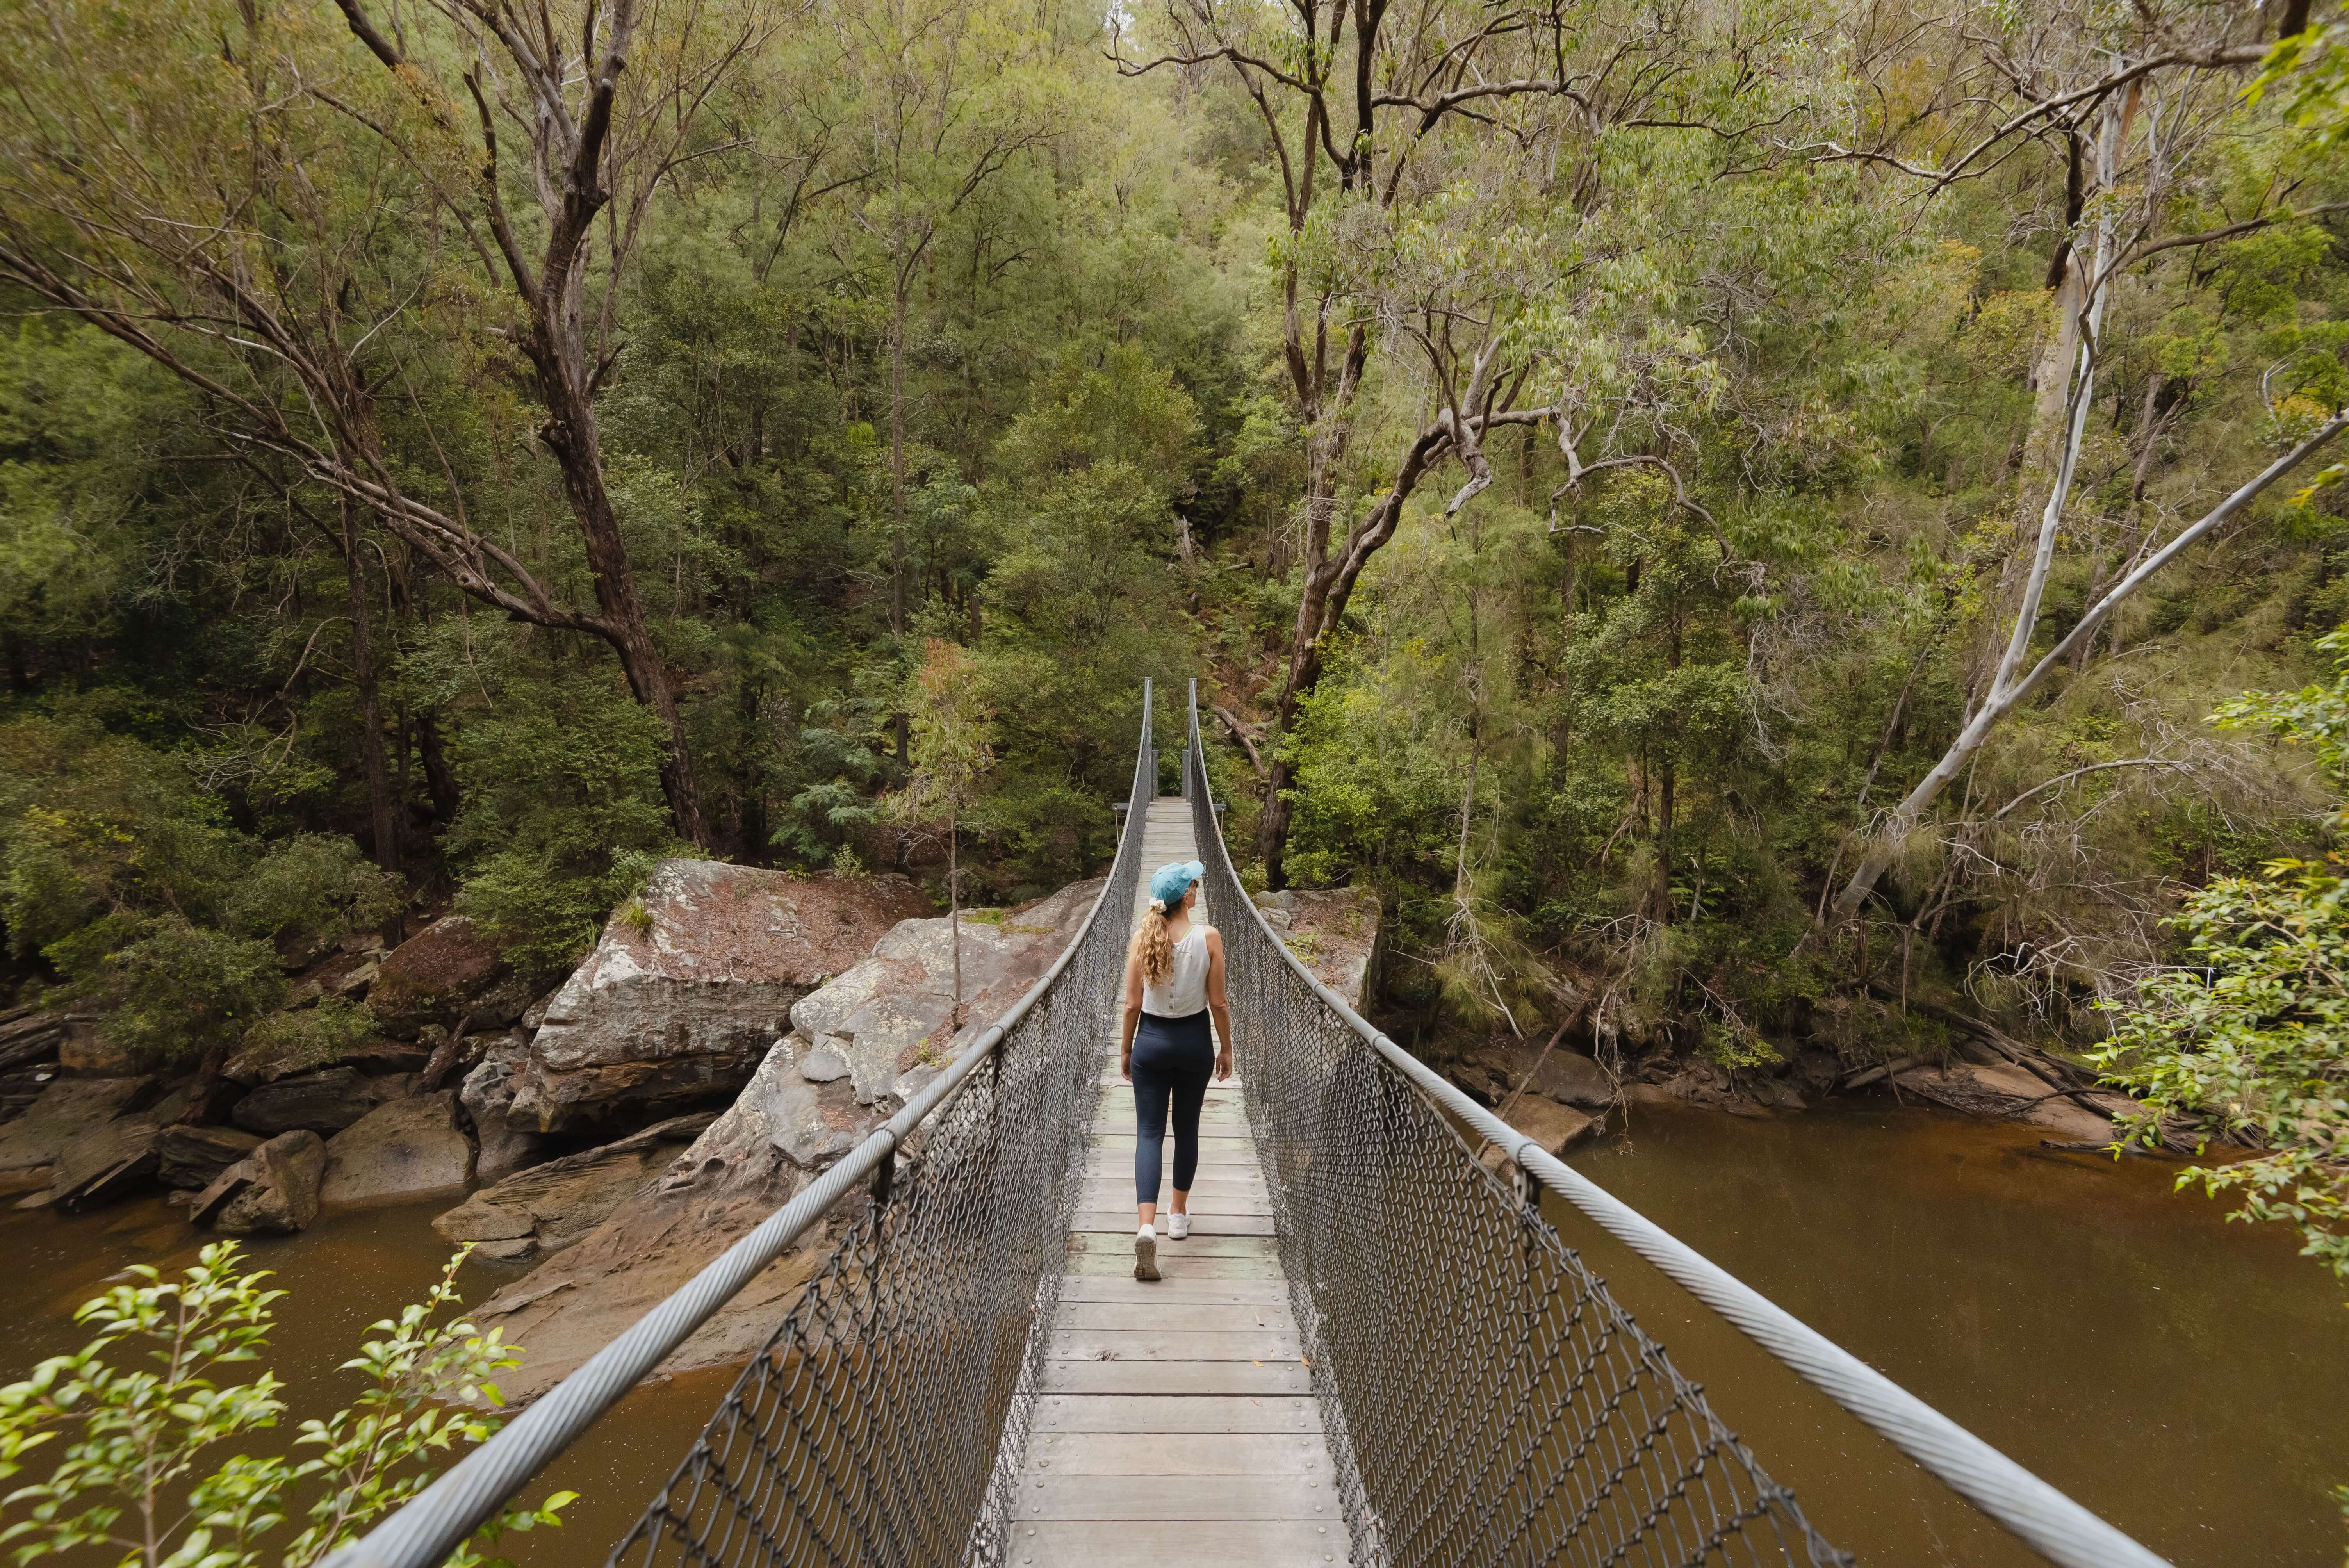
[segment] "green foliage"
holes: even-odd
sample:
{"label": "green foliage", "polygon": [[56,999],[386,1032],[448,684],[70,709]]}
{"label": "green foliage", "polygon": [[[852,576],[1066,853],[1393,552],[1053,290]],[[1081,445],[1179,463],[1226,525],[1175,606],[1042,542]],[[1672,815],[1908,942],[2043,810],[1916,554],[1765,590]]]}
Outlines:
{"label": "green foliage", "polygon": [[[2335,851],[2317,860],[2286,858],[2271,861],[2258,877],[2220,877],[2190,895],[2177,918],[2189,965],[2150,977],[2118,1012],[2112,1038],[2093,1055],[2108,1077],[2143,1102],[2144,1109],[2125,1129],[2123,1142],[2157,1146],[2164,1116],[2184,1117],[2210,1135],[2243,1134],[2260,1154],[2181,1173],[2180,1185],[2198,1181],[2209,1191],[2241,1193],[2240,1218],[2296,1224],[2311,1255],[2349,1283],[2349,864]],[[2222,705],[2213,719],[2226,728],[2264,728],[2312,754],[2337,796],[2349,795],[2349,626],[2318,640],[2337,662],[2333,681],[2283,693],[2251,692]],[[2342,803],[2335,824],[2349,824],[2349,802]]]}
{"label": "green foliage", "polygon": [[237,1054],[279,1066],[280,1075],[330,1064],[376,1035],[376,1020],[364,1003],[323,996],[314,1006],[269,1014],[246,1032]]}
{"label": "green foliage", "polygon": [[275,950],[270,944],[194,924],[176,914],[137,923],[135,939],[99,954],[74,948],[70,938],[47,949],[78,991],[109,1004],[100,1026],[107,1040],[160,1066],[191,1061],[239,1037],[280,1002],[285,987]]}
{"label": "green foliage", "polygon": [[[282,1292],[264,1288],[266,1273],[242,1273],[235,1243],[212,1243],[178,1281],[142,1264],[127,1271],[136,1279],[81,1305],[75,1316],[99,1332],[80,1352],[45,1360],[26,1380],[0,1388],[0,1479],[20,1475],[37,1459],[55,1459],[45,1477],[15,1489],[0,1505],[0,1542],[19,1564],[91,1548],[141,1568],[243,1568],[264,1562],[263,1542],[292,1522],[301,1526],[277,1551],[284,1564],[309,1568],[429,1484],[427,1460],[488,1438],[500,1424],[462,1407],[499,1401],[492,1376],[517,1364],[514,1349],[453,1314],[459,1253],[426,1299],[378,1324],[349,1367],[366,1385],[350,1408],[298,1425],[299,1459],[243,1451],[287,1413],[281,1382],[264,1369],[246,1382],[225,1381],[263,1357]],[[481,1564],[484,1547],[505,1530],[554,1525],[573,1493],[555,1493],[539,1507],[505,1510],[450,1558],[452,1563]]]}
{"label": "green foliage", "polygon": [[273,940],[296,939],[299,946],[314,946],[386,923],[406,903],[402,879],[378,872],[348,838],[304,833],[273,846],[246,870],[222,900],[222,921],[228,929],[241,934]]}

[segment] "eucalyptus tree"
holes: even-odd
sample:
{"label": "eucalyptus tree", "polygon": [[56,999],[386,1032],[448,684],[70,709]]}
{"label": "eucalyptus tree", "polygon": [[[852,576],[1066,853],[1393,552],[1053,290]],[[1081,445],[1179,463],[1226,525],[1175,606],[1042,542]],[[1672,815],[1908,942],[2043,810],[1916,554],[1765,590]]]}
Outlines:
{"label": "eucalyptus tree", "polygon": [[[635,695],[671,737],[661,780],[680,831],[705,836],[698,789],[670,676],[652,639],[606,476],[596,402],[619,358],[619,289],[664,181],[682,164],[721,149],[699,131],[699,112],[769,26],[760,0],[727,5],[443,0],[378,14],[361,0],[338,0],[341,27],[312,10],[196,0],[160,6],[109,0],[30,0],[0,23],[9,88],[0,109],[0,275],[130,345],[204,393],[226,453],[244,462],[278,463],[378,521],[466,593],[526,623],[590,635],[612,647]],[[419,383],[454,378],[475,405],[518,383],[537,416],[531,432],[554,461],[590,578],[591,609],[485,525]]]}
{"label": "eucalyptus tree", "polygon": [[[2061,160],[2064,200],[2046,278],[2052,317],[2033,377],[2033,404],[2012,515],[1993,551],[1983,637],[1968,684],[1968,715],[1949,748],[1880,820],[1834,904],[1842,916],[1856,914],[1899,850],[1999,727],[2063,668],[2084,665],[2109,618],[2163,568],[2237,515],[2344,428],[2338,377],[2321,354],[2292,353],[2261,390],[2277,457],[2162,544],[2147,535],[2114,581],[2043,656],[2032,657],[2102,373],[2119,357],[2106,320],[2115,297],[2162,288],[2164,270],[2183,260],[2202,272],[2225,243],[2343,208],[2341,182],[2322,156],[2320,125],[2295,135],[2243,109],[2240,96],[2268,53],[2266,14],[2181,4],[2135,7],[1983,7],[1978,27],[1951,26],[1940,36],[1964,41],[1923,101],[1903,104],[1894,79],[1917,62],[1907,42],[1860,64],[1884,106],[1863,145],[1813,140],[1801,151],[1882,168],[1927,198],[2019,159]],[[2167,365],[2151,371],[2133,491],[2142,500],[2159,432],[2186,400]],[[2286,6],[2278,23],[2289,41],[2307,28],[2309,6]],[[2241,181],[2248,132],[2263,179]]]}
{"label": "eucalyptus tree", "polygon": [[[1832,62],[1812,21],[1793,10],[1725,16],[1702,5],[1433,4],[1409,11],[1317,0],[1170,0],[1148,38],[1119,39],[1122,69],[1225,73],[1260,129],[1280,210],[1271,256],[1278,292],[1280,366],[1305,448],[1299,605],[1271,716],[1278,733],[1291,731],[1364,568],[1400,528],[1421,487],[1456,469],[1460,477],[1444,509],[1454,514],[1490,482],[1489,438],[1510,425],[1553,430],[1574,479],[1597,467],[1657,462],[1671,469],[1668,404],[1701,379],[1704,346],[1671,312],[1677,267],[1651,228],[1673,192],[1769,169],[1778,158],[1771,137],[1806,120],[1806,92],[1835,102]],[[1257,851],[1278,883],[1295,765],[1278,745],[1271,751]],[[1364,430],[1400,427],[1386,450],[1360,450]],[[1701,236],[1678,231],[1667,242],[1682,248]]]}

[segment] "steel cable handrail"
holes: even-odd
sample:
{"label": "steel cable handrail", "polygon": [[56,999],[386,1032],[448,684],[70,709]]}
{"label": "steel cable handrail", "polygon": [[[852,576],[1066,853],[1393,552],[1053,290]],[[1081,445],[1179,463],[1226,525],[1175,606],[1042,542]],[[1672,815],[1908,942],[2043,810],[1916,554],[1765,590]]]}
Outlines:
{"label": "steel cable handrail", "polygon": [[1152,744],[1152,684],[1145,678],[1137,764],[1115,863],[1076,934],[1036,984],[903,1108],[776,1212],[372,1532],[328,1558],[323,1568],[434,1568],[741,1289],[821,1222],[864,1181],[885,1183],[908,1140],[955,1100],[982,1065],[998,1061],[1005,1039],[1030,1016],[1088,944],[1105,908],[1116,921],[1130,902],[1147,803],[1156,793],[1156,754]]}
{"label": "steel cable handrail", "polygon": [[[1801,1377],[1816,1387],[2050,1561],[2072,1568],[2169,1568],[2164,1559],[1784,1310],[1557,1159],[1440,1076],[1366,1020],[1305,966],[1243,892],[1236,901],[1247,907],[1250,931],[1336,1019],[1448,1117],[1495,1148],[1532,1181],[1568,1202],[1732,1324]],[[1195,680],[1191,684],[1185,767],[1185,794],[1192,799],[1211,881],[1239,891],[1210,792]]]}

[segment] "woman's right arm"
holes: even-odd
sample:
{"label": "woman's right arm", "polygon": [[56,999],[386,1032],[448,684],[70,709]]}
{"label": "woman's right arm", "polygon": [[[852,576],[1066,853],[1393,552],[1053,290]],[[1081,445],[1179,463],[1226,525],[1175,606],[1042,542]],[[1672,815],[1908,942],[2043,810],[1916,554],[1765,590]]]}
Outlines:
{"label": "woman's right arm", "polygon": [[1126,961],[1124,995],[1122,1018],[1120,1069],[1121,1077],[1130,1078],[1133,1047],[1143,1006],[1143,981],[1139,956],[1130,953]]}

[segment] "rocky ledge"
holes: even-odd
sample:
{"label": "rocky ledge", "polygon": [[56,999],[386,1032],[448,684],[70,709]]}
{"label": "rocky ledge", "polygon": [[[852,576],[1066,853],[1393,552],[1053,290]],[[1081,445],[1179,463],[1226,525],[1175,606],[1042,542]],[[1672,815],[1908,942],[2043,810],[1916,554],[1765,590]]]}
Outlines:
{"label": "rocky ledge", "polygon": [[903,877],[802,877],[706,861],[663,861],[639,896],[614,913],[595,950],[550,1000],[506,1109],[516,1127],[549,1133],[666,1116],[726,1102],[748,1081],[796,1002],[863,960],[895,923],[928,911],[927,898]]}
{"label": "rocky ledge", "polygon": [[[1080,928],[1102,884],[1089,881],[1022,909],[967,918],[964,930],[965,1020],[956,1026],[946,919],[902,921],[862,961],[792,1006],[789,1033],[770,1042],[740,1096],[648,1186],[631,1191],[595,1229],[487,1301],[480,1313],[525,1348],[523,1365],[500,1382],[508,1398],[534,1398],[747,1233],[869,1132],[1040,978]],[[753,1353],[830,1244],[821,1233],[755,1279],[664,1365],[672,1372],[738,1361]],[[450,1229],[479,1229],[492,1205],[519,1231],[518,1207],[492,1191],[442,1219]]]}

